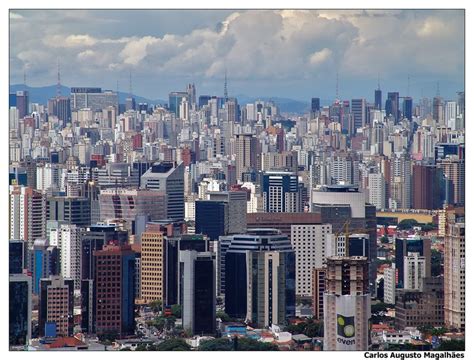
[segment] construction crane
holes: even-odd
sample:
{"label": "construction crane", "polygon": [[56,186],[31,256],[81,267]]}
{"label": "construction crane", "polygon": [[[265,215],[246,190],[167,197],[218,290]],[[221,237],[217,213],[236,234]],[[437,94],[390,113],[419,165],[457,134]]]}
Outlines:
{"label": "construction crane", "polygon": [[337,238],[344,234],[345,238],[345,256],[348,256],[349,242],[349,236],[352,234],[357,234],[361,233],[366,234],[369,232],[364,228],[360,228],[349,230],[349,225],[350,225],[352,221],[351,217],[344,222],[345,223],[341,226],[340,230],[335,233],[336,249],[337,252]]}

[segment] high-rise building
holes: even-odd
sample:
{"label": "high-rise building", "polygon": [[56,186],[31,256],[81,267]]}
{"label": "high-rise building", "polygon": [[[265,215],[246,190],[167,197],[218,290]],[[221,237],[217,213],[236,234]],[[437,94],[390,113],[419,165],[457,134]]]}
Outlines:
{"label": "high-rise building", "polygon": [[125,220],[132,226],[137,215],[148,215],[151,220],[161,220],[167,218],[166,195],[164,192],[141,189],[125,189],[109,189],[101,190],[99,197],[100,211],[100,220],[121,219]]}
{"label": "high-rise building", "polygon": [[398,123],[399,119],[399,93],[397,92],[388,92],[387,95],[387,99],[385,107],[385,109],[387,116],[393,116],[395,123]]}
{"label": "high-rise building", "polygon": [[[229,213],[229,205],[226,201],[208,200],[197,200],[195,203],[195,232],[198,234],[204,234],[210,237],[211,240],[217,240],[219,236],[228,235],[229,231],[229,224],[232,214]],[[208,220],[212,218],[212,222]]]}
{"label": "high-rise building", "polygon": [[134,313],[135,285],[134,287],[135,273],[135,254],[129,245],[117,246],[111,246],[107,245],[102,248],[104,249],[94,252],[94,256],[96,263],[96,280],[95,284],[96,292],[96,330],[97,334],[115,334],[119,337],[134,334],[135,326]]}
{"label": "high-rise building", "polygon": [[262,190],[264,206],[264,212],[303,212],[304,206],[301,192],[298,183],[298,177],[296,173],[284,171],[278,171],[277,170],[264,172],[262,179]]}
{"label": "high-rise building", "polygon": [[77,87],[72,87],[71,89],[70,102],[71,110],[74,111],[82,109],[87,108],[94,112],[112,106],[116,109],[118,109],[118,94],[109,90],[104,90],[103,92],[101,88]]}
{"label": "high-rise building", "polygon": [[9,274],[22,274],[24,269],[26,269],[26,250],[27,250],[25,241],[19,240],[9,240]]}
{"label": "high-rise building", "polygon": [[447,193],[446,200],[448,204],[465,205],[465,159],[458,156],[452,155],[445,158],[438,162],[437,166],[441,168],[443,172],[447,188]]}
{"label": "high-rise building", "polygon": [[73,224],[79,227],[85,227],[91,225],[91,212],[89,199],[84,197],[71,197],[56,196],[52,197],[49,197],[47,203],[47,220],[65,221],[69,224]]}
{"label": "high-rise building", "polygon": [[45,330],[45,325],[53,323],[55,327],[57,336],[71,336],[73,332],[74,320],[74,284],[72,279],[66,279],[60,276],[48,276],[50,277],[41,279],[40,285],[38,318],[39,332],[40,336],[48,335]]}
{"label": "high-rise building", "polygon": [[81,228],[79,228],[73,224],[61,225],[59,230],[61,242],[60,243],[60,273],[63,278],[71,278],[74,282],[74,290],[80,290],[81,282],[81,239],[80,234]]}
{"label": "high-rise building", "polygon": [[114,225],[95,224],[90,226],[85,230],[81,232],[81,325],[83,332],[90,333],[95,333],[96,299],[96,288],[95,284],[96,278],[96,263],[94,257],[94,252],[102,249],[104,245],[112,244],[117,246],[128,243],[128,232],[120,230]]}
{"label": "high-rise building", "polygon": [[101,168],[97,170],[98,185],[99,185],[101,189],[110,188],[128,187],[137,188],[140,183],[140,175],[143,174],[138,166],[138,169],[134,164],[124,163],[107,163],[106,166]]}
{"label": "high-rise building", "polygon": [[291,225],[291,243],[295,251],[296,261],[296,295],[299,296],[309,297],[313,296],[313,270],[316,268],[322,268],[326,257],[334,255],[332,227],[330,224],[318,224],[314,225]]}
{"label": "high-rise building", "polygon": [[45,237],[46,211],[45,213],[46,203],[46,196],[40,192],[28,187],[13,185],[10,188],[10,231],[9,238],[27,241],[28,247],[31,247],[36,239]]}
{"label": "high-rise building", "polygon": [[311,118],[316,118],[316,116],[318,116],[320,109],[320,98],[311,98]]}
{"label": "high-rise building", "polygon": [[185,250],[179,252],[180,262],[180,285],[182,297],[182,312],[183,328],[197,335],[214,335],[216,330],[216,321],[215,317],[216,311],[216,270],[215,255],[210,252],[198,252],[194,250]]}
{"label": "high-rise building", "polygon": [[271,228],[279,230],[282,234],[291,238],[291,227],[294,225],[313,225],[322,224],[321,219],[321,215],[311,212],[303,212],[299,213],[247,213],[247,229]]}
{"label": "high-rise building", "polygon": [[165,261],[166,257],[166,241],[162,232],[155,229],[147,229],[141,236],[141,298],[147,302],[158,300],[165,304],[166,288],[166,265]]}
{"label": "high-rise building", "polygon": [[445,119],[444,116],[444,110],[443,112],[444,106],[444,99],[439,96],[437,96],[433,98],[433,120],[439,125],[446,125]]}
{"label": "high-rise building", "polygon": [[50,246],[47,239],[36,239],[33,246],[29,248],[28,270],[32,272],[32,290],[34,294],[39,294],[40,290],[40,281],[42,278],[46,278],[52,275],[59,275],[60,268],[59,249],[55,246]]}
{"label": "high-rise building", "polygon": [[375,90],[374,97],[375,109],[378,110],[382,110],[382,89],[381,91],[379,87],[378,89]]}
{"label": "high-rise building", "polygon": [[178,163],[162,162],[155,164],[144,173],[141,178],[141,188],[151,190],[157,190],[166,193],[167,213],[167,217],[175,221],[179,221],[184,220],[184,166],[182,162]]}
{"label": "high-rise building", "polygon": [[31,338],[32,328],[31,330],[32,304],[32,286],[31,277],[23,274],[14,273],[9,275],[9,346],[27,346]]}
{"label": "high-rise building", "polygon": [[445,322],[447,326],[458,329],[465,329],[465,314],[466,302],[465,279],[466,274],[465,267],[465,223],[460,219],[449,219],[447,225],[447,233],[445,238],[444,269],[445,318]]}
{"label": "high-rise building", "polygon": [[383,173],[369,173],[368,178],[369,202],[369,203],[375,206],[377,210],[384,209],[386,208],[386,194],[385,179]]}
{"label": "high-rise building", "polygon": [[172,92],[170,93],[169,94],[169,111],[173,113],[174,113],[177,118],[181,118],[182,114],[179,113],[181,104],[183,99],[186,99],[189,103],[189,94],[186,92]]}
{"label": "high-rise building", "polygon": [[354,126],[355,130],[359,129],[365,126],[366,126],[367,122],[366,115],[366,100],[364,99],[352,99],[351,103],[352,113],[354,120]]}
{"label": "high-rise building", "polygon": [[377,255],[376,216],[376,211],[375,206],[365,203],[365,194],[359,191],[358,187],[346,185],[332,185],[323,187],[312,191],[312,211],[319,215],[321,223],[327,223],[332,225],[332,229],[334,233],[343,232],[348,231],[350,233],[354,232],[359,233],[363,230],[369,237],[369,275],[371,291],[375,291],[377,268],[375,260]]}
{"label": "high-rise building", "polygon": [[410,97],[404,97],[403,99],[402,108],[402,112],[403,118],[405,118],[409,120],[412,120],[413,116],[413,99]]}
{"label": "high-rise building", "polygon": [[326,289],[324,295],[324,350],[330,350],[361,351],[368,350],[370,330],[369,327],[369,319],[371,315],[371,307],[369,287],[368,266],[367,258],[363,257],[329,257],[327,261],[326,284]]}
{"label": "high-rise building", "polygon": [[395,304],[396,296],[396,270],[394,265],[392,262],[392,266],[384,269],[384,298],[383,302],[387,304]]}
{"label": "high-rise building", "polygon": [[424,273],[427,277],[431,275],[431,240],[429,237],[411,236],[406,238],[396,238],[395,243],[395,259],[396,269],[397,287],[404,288],[405,272],[405,257],[409,255],[409,253],[417,253],[421,257],[425,258],[424,264],[425,266]]}
{"label": "high-rise building", "polygon": [[68,97],[60,96],[50,99],[48,102],[48,115],[52,115],[57,117],[64,125],[71,122],[71,99]]}
{"label": "high-rise building", "polygon": [[221,262],[221,278],[224,273],[225,283],[225,309],[230,316],[247,320],[259,327],[267,327],[273,324],[282,324],[287,317],[295,316],[295,255],[288,237],[273,229],[253,229],[244,234],[229,236],[225,254],[220,253],[225,259],[225,263]]}
{"label": "high-rise building", "polygon": [[312,285],[312,297],[313,315],[316,319],[320,320],[324,320],[324,294],[325,288],[326,268],[313,268]]}
{"label": "high-rise building", "polygon": [[29,92],[27,91],[17,91],[16,94],[16,109],[17,107],[19,113],[18,115],[19,119],[23,119],[25,116],[29,115]]}
{"label": "high-rise building", "polygon": [[413,188],[412,195],[413,199],[412,206],[416,209],[423,209],[432,210],[439,209],[442,207],[445,196],[445,190],[446,186],[445,181],[443,178],[442,170],[434,165],[413,164],[413,170],[412,180]]}
{"label": "high-rise building", "polygon": [[242,174],[256,168],[257,164],[257,145],[258,141],[256,137],[251,134],[235,134],[236,142],[236,154],[236,161],[235,159],[237,180],[242,180]]}
{"label": "high-rise building", "polygon": [[409,154],[403,153],[393,153],[390,162],[390,198],[389,200],[390,208],[399,209],[411,209],[412,191],[411,183],[412,178],[411,173],[412,171],[411,166],[411,162]]}
{"label": "high-rise building", "polygon": [[422,285],[423,278],[427,277],[431,274],[426,274],[425,256],[421,256],[417,253],[412,253],[408,252],[407,256],[404,257],[404,278],[403,282],[404,286],[404,289],[411,290],[420,290]]}

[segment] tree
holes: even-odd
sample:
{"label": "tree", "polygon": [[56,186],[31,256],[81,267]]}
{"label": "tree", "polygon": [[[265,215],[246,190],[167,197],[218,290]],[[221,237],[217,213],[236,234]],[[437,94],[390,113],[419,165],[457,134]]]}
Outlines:
{"label": "tree", "polygon": [[385,236],[382,236],[380,240],[382,244],[388,244],[389,242],[389,241],[388,237],[384,235]]}
{"label": "tree", "polygon": [[191,348],[183,339],[177,338],[173,338],[171,339],[165,340],[165,341],[159,344],[156,348],[157,351],[187,351],[191,350]]}
{"label": "tree", "polygon": [[177,318],[181,318],[182,314],[182,312],[181,305],[177,304],[175,304],[171,306],[171,309],[172,315],[176,317]]}
{"label": "tree", "polygon": [[398,229],[401,230],[409,230],[418,225],[419,224],[417,220],[413,219],[405,219],[401,221],[400,221],[398,225]]}
{"label": "tree", "polygon": [[443,256],[441,252],[437,250],[433,249],[431,252],[431,275],[434,276],[439,276],[439,275],[443,274]]}
{"label": "tree", "polygon": [[261,342],[253,339],[247,338],[238,338],[237,341],[237,350],[240,351],[274,351],[278,350],[278,346],[274,344]]}
{"label": "tree", "polygon": [[319,321],[314,321],[306,325],[304,332],[305,335],[311,338],[318,337],[322,337],[323,335],[324,326],[323,322]]}
{"label": "tree", "polygon": [[389,305],[382,302],[378,302],[378,303],[371,305],[371,313],[373,314],[377,314],[380,312],[386,312],[389,307],[390,307]]}
{"label": "tree", "polygon": [[228,351],[232,350],[232,342],[227,338],[219,338],[217,339],[207,340],[201,342],[198,348],[198,351]]}
{"label": "tree", "polygon": [[228,314],[221,310],[218,310],[216,314],[216,317],[221,319],[223,323],[224,322],[229,322],[233,320]]}
{"label": "tree", "polygon": [[149,305],[152,311],[156,313],[162,310],[162,301],[158,299],[150,302]]}
{"label": "tree", "polygon": [[440,345],[437,350],[442,351],[464,351],[465,349],[465,341],[463,340],[449,340],[447,341],[442,341]]}

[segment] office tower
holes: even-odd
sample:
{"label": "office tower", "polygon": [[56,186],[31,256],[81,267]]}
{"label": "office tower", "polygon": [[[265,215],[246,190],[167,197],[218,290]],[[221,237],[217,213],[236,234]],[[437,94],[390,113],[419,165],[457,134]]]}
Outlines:
{"label": "office tower", "polygon": [[127,221],[130,225],[134,224],[136,216],[141,215],[148,215],[151,220],[159,220],[167,218],[166,207],[166,193],[159,191],[155,191],[140,189],[113,189],[109,189],[101,190],[99,197],[100,211],[100,220],[113,219],[122,219]]}
{"label": "office tower", "polygon": [[236,161],[235,159],[237,180],[242,180],[242,174],[256,168],[257,164],[257,155],[258,139],[251,134],[237,134],[235,136],[236,142],[235,147],[236,145]]}
{"label": "office tower", "polygon": [[388,92],[387,95],[387,99],[385,109],[387,116],[393,116],[395,123],[399,123],[399,93],[397,92]]}
{"label": "office tower", "polygon": [[155,300],[159,300],[165,303],[166,277],[166,262],[165,264],[166,252],[164,233],[156,229],[147,229],[141,236],[141,298],[146,302],[150,302]]}
{"label": "office tower", "polygon": [[217,240],[221,236],[229,234],[229,224],[232,214],[229,213],[229,205],[226,201],[206,200],[197,200],[195,203],[195,209],[196,213],[195,218],[195,232],[198,234],[205,234],[210,237],[211,240]]}
{"label": "office tower", "polygon": [[421,290],[416,290],[396,289],[395,319],[395,328],[402,331],[408,327],[417,328],[427,326],[440,327],[444,326],[444,312],[443,308],[446,294],[443,293],[443,286],[444,281],[442,276],[423,278],[421,286]]}
{"label": "office tower", "polygon": [[310,212],[303,213],[247,213],[247,229],[271,228],[279,230],[282,234],[291,238],[291,225],[313,225],[322,224],[321,219],[321,215]]}
{"label": "office tower", "polygon": [[136,110],[137,106],[136,105],[136,101],[134,97],[132,96],[130,96],[126,98],[125,103],[125,111]]}
{"label": "office tower", "polygon": [[369,203],[375,206],[377,210],[384,209],[386,208],[386,194],[385,179],[382,173],[369,173],[368,178],[369,202]]}
{"label": "office tower", "polygon": [[465,111],[465,92],[463,91],[461,92],[457,92],[458,97],[457,100],[458,112],[460,116],[464,119]]}
{"label": "office tower", "polygon": [[48,100],[48,115],[52,115],[57,117],[62,123],[64,125],[71,122],[71,100],[69,97],[59,96]]}
{"label": "office tower", "polygon": [[382,89],[381,91],[379,87],[378,89],[375,90],[374,97],[375,109],[378,110],[382,110]]}
{"label": "office tower", "polygon": [[262,181],[262,188],[264,207],[264,212],[303,212],[304,206],[301,192],[298,185],[298,177],[295,173],[284,171],[278,171],[268,171],[263,174]]}
{"label": "office tower", "polygon": [[60,276],[50,276],[46,278],[42,278],[40,283],[39,306],[38,318],[39,334],[41,336],[49,335],[46,331],[46,326],[52,323],[55,328],[55,334],[61,337],[72,336],[74,324],[74,284],[72,279],[67,279]]}
{"label": "office tower", "polygon": [[425,258],[425,268],[424,272],[427,276],[431,276],[431,239],[427,237],[411,236],[406,238],[396,238],[395,243],[395,259],[396,269],[397,287],[404,288],[404,282],[405,276],[404,272],[405,268],[404,265],[404,261],[405,257],[409,255],[409,253],[416,253],[420,256]]}
{"label": "office tower", "polygon": [[444,286],[445,302],[445,322],[448,327],[452,328],[461,329],[465,329],[465,311],[466,303],[465,278],[466,274],[465,267],[465,223],[460,220],[449,219],[447,225],[447,233],[445,238],[444,267],[444,276],[445,282]]}
{"label": "office tower", "polygon": [[130,187],[137,188],[140,183],[140,175],[139,169],[136,169],[132,164],[126,163],[107,163],[105,167],[103,167],[97,171],[98,177],[98,184],[101,189],[107,188]]}
{"label": "office tower", "polygon": [[445,119],[444,116],[444,99],[439,96],[437,96],[433,98],[433,120],[439,125],[446,125]]}
{"label": "office tower", "polygon": [[403,98],[402,107],[402,112],[403,118],[405,118],[411,121],[413,116],[413,99],[410,97],[405,97]]}
{"label": "office tower", "polygon": [[59,230],[61,242],[60,243],[60,273],[63,278],[71,278],[74,282],[74,290],[80,290],[81,282],[81,241],[80,234],[81,228],[80,228],[73,224],[61,225]]}
{"label": "office tower", "polygon": [[455,101],[448,101],[445,103],[444,114],[445,124],[450,128],[453,130],[456,130],[456,120],[458,116],[458,109],[457,102]]}
{"label": "office tower", "polygon": [[167,217],[175,221],[179,221],[184,219],[184,166],[182,162],[178,163],[162,162],[155,164],[144,173],[141,178],[141,188],[151,190],[157,190],[166,193],[167,211]]}
{"label": "office tower", "polygon": [[230,98],[225,102],[224,106],[225,112],[225,119],[227,122],[234,123],[238,122],[238,103],[236,98]]}
{"label": "office tower", "polygon": [[119,338],[128,335],[133,335],[135,330],[134,309],[135,276],[134,272],[135,266],[135,254],[129,245],[116,246],[105,245],[103,249],[94,252],[94,256],[96,264],[96,281],[95,285],[96,291],[96,330],[97,334],[116,334]]}
{"label": "office tower", "polygon": [[351,234],[344,237],[346,241],[346,252],[343,256],[353,257],[354,256],[362,256],[368,258],[369,252],[370,238],[368,234]]}
{"label": "office tower", "polygon": [[390,192],[389,207],[393,209],[407,209],[411,208],[411,201],[412,197],[411,192],[412,191],[411,182],[412,178],[411,173],[412,173],[410,156],[405,153],[393,153],[390,162]]}
{"label": "office tower", "polygon": [[446,186],[445,181],[443,178],[442,170],[434,165],[414,164],[413,167],[413,174],[412,178],[413,188],[412,194],[413,198],[412,207],[416,209],[423,209],[432,210],[439,209],[442,207],[445,197],[445,192]]}
{"label": "office tower", "polygon": [[313,317],[319,320],[324,320],[324,294],[325,288],[326,268],[314,268],[312,272],[312,299],[313,313]]}
{"label": "office tower", "polygon": [[316,118],[319,114],[320,110],[320,98],[311,98],[311,114],[310,114],[312,119]]}
{"label": "office tower", "polygon": [[13,274],[9,274],[9,346],[27,346],[31,338],[32,295],[32,287],[31,276],[17,273]]}
{"label": "office tower", "polygon": [[437,163],[437,166],[441,168],[443,172],[445,179],[447,183],[447,190],[446,200],[448,204],[465,205],[465,159],[458,156],[452,155],[448,156]]}
{"label": "office tower", "polygon": [[201,335],[214,335],[216,330],[216,321],[215,317],[216,311],[216,272],[215,255],[210,252],[199,252],[192,250],[179,251],[181,273],[179,274],[181,279],[180,284],[182,296],[182,313],[183,329],[190,330],[191,334]]}
{"label": "office tower", "polygon": [[358,185],[359,183],[359,176],[358,161],[352,153],[343,152],[335,153],[329,157],[328,161],[330,165],[330,179],[332,184],[342,184],[349,185],[347,184]]}
{"label": "office tower", "polygon": [[298,152],[294,151],[283,151],[285,152],[277,153],[271,152],[267,153],[263,153],[261,157],[261,171],[278,170],[284,169],[292,172],[298,172]]}
{"label": "office tower", "polygon": [[225,201],[228,205],[228,230],[227,234],[233,234],[242,233],[246,231],[247,227],[246,211],[247,205],[247,192],[243,191],[231,190],[232,191],[216,192],[213,191],[208,193],[209,200],[214,201]]}
{"label": "office tower", "polygon": [[198,108],[200,109],[204,106],[208,105],[209,101],[211,98],[211,96],[207,95],[200,95],[198,101]]}
{"label": "office tower", "polygon": [[194,108],[196,105],[196,89],[194,83],[192,84],[188,84],[187,87],[188,100],[192,108]]}
{"label": "office tower", "polygon": [[24,269],[26,268],[26,243],[21,240],[9,240],[9,274],[22,274]]}
{"label": "office tower", "polygon": [[366,113],[366,100],[364,99],[352,99],[351,103],[352,113],[354,120],[354,126],[355,130],[359,129],[365,126],[366,126],[367,122]]}
{"label": "office tower", "polygon": [[46,196],[40,192],[29,187],[10,185],[10,229],[9,238],[14,239],[22,240],[26,241],[29,247],[33,246],[35,239],[44,238],[45,236],[46,212],[45,214],[46,202]]}
{"label": "office tower", "polygon": [[172,92],[170,93],[169,94],[169,101],[168,105],[169,107],[169,111],[173,113],[176,117],[177,118],[182,118],[182,114],[179,113],[180,107],[181,104],[183,99],[186,99],[189,103],[189,94],[186,92]]}
{"label": "office tower", "polygon": [[376,215],[375,206],[371,205],[365,203],[365,194],[359,191],[358,187],[345,185],[333,185],[329,186],[325,186],[317,190],[312,190],[312,211],[319,215],[321,223],[327,224],[331,224],[333,233],[343,233],[347,230],[350,233],[358,233],[363,232],[369,235],[369,275],[371,291],[375,291],[377,268],[375,261],[377,254]]}
{"label": "office tower", "polygon": [[29,92],[27,91],[17,91],[16,94],[16,107],[18,110],[18,115],[19,119],[23,119],[25,116],[29,115]]}
{"label": "office tower", "polygon": [[109,90],[104,90],[103,92],[101,88],[81,87],[71,87],[70,101],[71,111],[75,111],[86,108],[91,110],[93,112],[104,109],[112,105],[115,109],[118,109],[118,97],[117,93]]}
{"label": "office tower", "polygon": [[429,276],[431,274],[426,274],[425,256],[421,256],[417,253],[412,253],[408,252],[407,256],[404,256],[404,265],[403,263],[404,271],[404,278],[403,282],[404,286],[404,289],[411,290],[420,290],[421,288],[422,279]]}
{"label": "office tower", "polygon": [[49,197],[47,201],[47,220],[65,221],[69,224],[73,224],[79,227],[89,226],[91,223],[91,217],[90,200],[84,197],[69,197],[55,196],[53,197]]}
{"label": "office tower", "polygon": [[392,266],[384,269],[384,297],[383,302],[387,304],[395,304],[396,296],[396,270],[394,265],[392,262]]}
{"label": "office tower", "polygon": [[371,315],[368,269],[367,257],[329,257],[327,261],[326,284],[326,289],[324,295],[324,350],[335,351],[333,350],[358,351],[368,350],[370,330],[369,327],[369,319]]}
{"label": "office tower", "polygon": [[[230,244],[225,253],[224,271],[225,283],[225,309],[230,316],[247,320],[258,327],[266,327],[272,324],[282,324],[287,317],[295,316],[295,255],[288,237],[273,229],[253,229],[244,234],[229,236]],[[263,303],[263,307],[258,305]]]}
{"label": "office tower", "polygon": [[39,294],[40,288],[40,281],[42,278],[46,278],[52,275],[59,275],[60,268],[59,249],[55,246],[50,246],[48,240],[44,239],[36,239],[33,246],[29,248],[29,256],[28,269],[32,274],[32,289],[34,294]]}
{"label": "office tower", "polygon": [[317,225],[291,225],[291,243],[295,252],[296,260],[296,295],[299,296],[309,297],[313,296],[313,281],[312,277],[314,268],[322,268],[326,257],[333,255],[333,241],[332,226],[329,224]]}
{"label": "office tower", "polygon": [[81,321],[81,325],[83,332],[90,333],[95,333],[96,286],[95,288],[96,270],[96,264],[93,256],[94,251],[101,250],[103,246],[109,244],[120,245],[128,243],[128,232],[120,230],[114,225],[95,224],[90,226],[85,230],[81,232]]}

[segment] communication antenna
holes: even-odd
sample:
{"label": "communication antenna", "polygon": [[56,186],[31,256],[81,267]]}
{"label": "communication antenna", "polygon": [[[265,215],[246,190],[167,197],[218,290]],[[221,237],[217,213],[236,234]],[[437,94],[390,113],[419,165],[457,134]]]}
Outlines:
{"label": "communication antenna", "polygon": [[438,96],[440,96],[439,81],[437,83],[436,96],[440,97]]}
{"label": "communication antenna", "polygon": [[339,97],[339,82],[338,71],[336,74],[336,98],[338,101]]}
{"label": "communication antenna", "polygon": [[227,80],[227,68],[225,68],[225,72],[224,87],[224,96],[226,103],[228,99]]}
{"label": "communication antenna", "polygon": [[132,77],[131,68],[129,71],[129,94],[131,98],[132,96]]}
{"label": "communication antenna", "polygon": [[378,86],[378,90],[380,90],[380,74],[378,74],[378,80],[377,84]]}
{"label": "communication antenna", "polygon": [[23,79],[23,83],[26,88],[26,69],[24,69]]}
{"label": "communication antenna", "polygon": [[56,92],[56,96],[59,97],[61,96],[61,90],[60,73],[60,62],[58,57],[57,64],[57,83]]}
{"label": "communication antenna", "polygon": [[410,75],[408,75],[407,84],[407,96],[411,95],[410,94]]}

